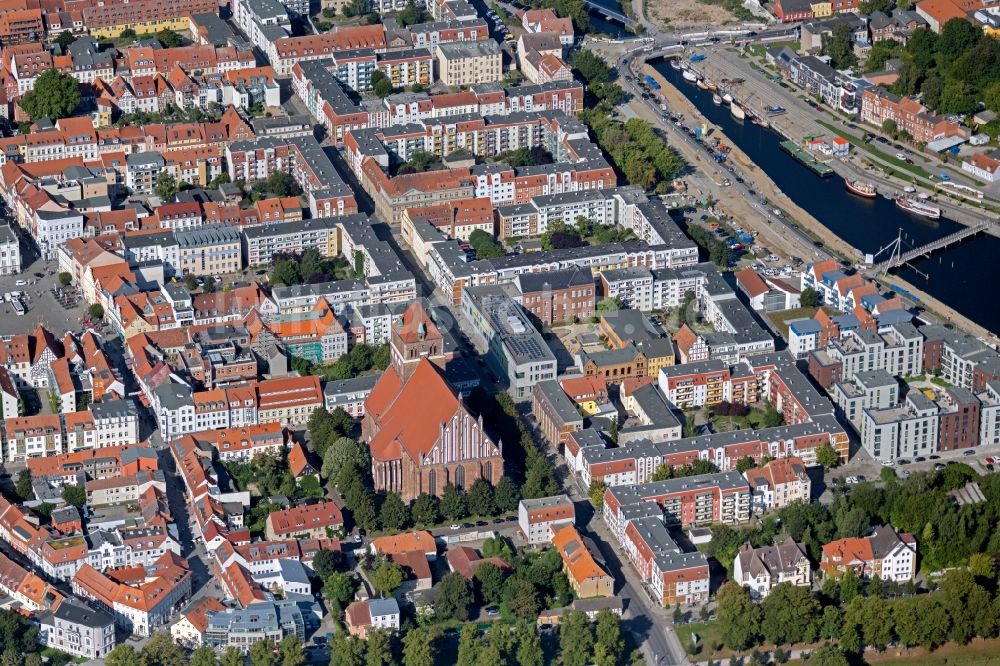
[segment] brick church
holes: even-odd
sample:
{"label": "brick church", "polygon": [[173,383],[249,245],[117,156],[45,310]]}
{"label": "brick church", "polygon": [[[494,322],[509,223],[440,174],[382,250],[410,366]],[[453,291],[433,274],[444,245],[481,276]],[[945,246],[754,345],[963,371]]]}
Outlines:
{"label": "brick church", "polygon": [[496,486],[503,474],[502,444],[494,441],[484,432],[482,419],[471,414],[461,397],[447,381],[442,366],[447,361],[443,336],[420,303],[414,303],[405,312],[400,323],[394,324],[390,340],[392,364],[381,377],[366,401],[361,433],[370,450],[375,490],[398,492],[404,500],[412,500],[423,492],[439,497],[448,483],[460,489],[469,487],[476,479],[483,478]]}

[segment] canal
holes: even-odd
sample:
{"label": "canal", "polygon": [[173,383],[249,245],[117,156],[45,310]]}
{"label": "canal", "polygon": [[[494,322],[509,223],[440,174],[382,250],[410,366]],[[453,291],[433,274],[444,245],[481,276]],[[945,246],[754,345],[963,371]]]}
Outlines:
{"label": "canal", "polygon": [[[865,199],[849,194],[838,174],[822,180],[779,148],[780,135],[749,122],[735,119],[727,106],[716,106],[712,101],[712,93],[700,90],[685,80],[663,60],[653,65],[694,104],[704,117],[722,129],[726,136],[757,164],[792,201],[853,247],[865,253],[874,253],[894,240],[902,229],[905,249],[931,241],[961,229],[961,225],[949,219],[933,221],[906,213],[886,198]],[[997,275],[993,263],[1000,254],[1000,238],[985,235],[936,253],[929,258],[916,261],[898,271],[900,277],[993,332],[1000,333],[1000,310],[983,291]]]}

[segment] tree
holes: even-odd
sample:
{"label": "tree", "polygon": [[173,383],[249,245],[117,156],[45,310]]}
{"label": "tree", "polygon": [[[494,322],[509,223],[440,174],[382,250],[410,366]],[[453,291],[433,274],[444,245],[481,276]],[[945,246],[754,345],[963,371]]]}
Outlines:
{"label": "tree", "polygon": [[347,485],[348,476],[352,476],[354,471],[368,469],[368,456],[366,448],[355,440],[347,437],[341,437],[332,442],[325,451],[321,468],[321,476],[343,491]]}
{"label": "tree", "polygon": [[845,22],[835,26],[831,35],[823,34],[822,54],[828,56],[832,59],[834,68],[843,69],[855,66],[857,59],[853,52],[852,39],[852,30]]}
{"label": "tree", "polygon": [[891,614],[891,610],[887,602],[879,597],[872,597],[865,600],[862,606],[860,618],[861,629],[865,644],[871,646],[880,651],[892,641],[894,629]]}
{"label": "tree", "polygon": [[354,595],[355,583],[353,578],[344,573],[338,572],[333,572],[326,577],[323,589],[323,595],[328,599],[335,600],[341,604],[345,604],[352,599]]}
{"label": "tree", "polygon": [[993,555],[982,553],[974,553],[969,558],[969,572],[978,579],[986,581],[991,581],[995,578],[996,572],[996,561]]}
{"label": "tree", "polygon": [[306,661],[306,656],[302,640],[293,634],[285,636],[280,642],[279,646],[280,666],[302,666]]}
{"label": "tree", "polygon": [[494,514],[496,510],[494,502],[493,489],[487,480],[480,478],[475,481],[470,488],[467,497],[467,501],[469,513],[474,516],[490,516]]}
{"label": "tree", "polygon": [[436,650],[430,637],[426,630],[419,628],[414,628],[407,632],[403,639],[403,662],[404,666],[433,666]]}
{"label": "tree", "polygon": [[834,467],[840,463],[840,457],[836,450],[829,444],[823,444],[816,448],[816,457],[817,463],[821,465],[824,469],[828,469]]}
{"label": "tree", "polygon": [[233,646],[228,646],[223,654],[220,662],[221,666],[244,666],[245,660],[243,655],[239,650],[239,649]]}
{"label": "tree", "polygon": [[820,608],[819,604],[808,588],[798,587],[786,582],[775,586],[761,604],[762,617],[759,629],[765,640],[780,645],[814,641],[817,633],[816,621]]}
{"label": "tree", "polygon": [[155,33],[155,38],[166,48],[172,48],[181,46],[181,39],[180,35],[172,30],[164,29]]}
{"label": "tree", "polygon": [[125,40],[130,39],[134,39],[137,35],[135,30],[131,28],[124,28],[120,34],[120,38]]}
{"label": "tree", "polygon": [[459,572],[451,572],[443,577],[438,584],[437,596],[434,606],[435,617],[442,620],[453,620],[464,622],[469,619],[469,610],[474,600],[473,593],[468,581]]}
{"label": "tree", "polygon": [[410,517],[408,507],[403,501],[398,493],[390,492],[385,497],[380,510],[380,519],[383,529],[391,531],[398,531],[403,529],[408,525]]}
{"label": "tree", "polygon": [[216,291],[216,282],[214,276],[208,276],[204,278],[203,287],[203,293],[212,293]]}
{"label": "tree", "polygon": [[392,84],[384,72],[376,69],[372,74],[371,81],[373,92],[380,98],[384,98],[392,94],[393,90]]}
{"label": "tree", "polygon": [[64,31],[59,34],[56,38],[55,43],[61,47],[64,53],[67,48],[70,45],[76,40],[76,36],[68,31]]}
{"label": "tree", "polygon": [[143,660],[140,654],[130,645],[123,643],[119,643],[105,656],[105,666],[142,666]]}
{"label": "tree", "polygon": [[849,663],[844,653],[839,647],[827,643],[822,646],[812,653],[807,663],[813,666],[849,666]]}
{"label": "tree", "polygon": [[278,660],[278,656],[275,652],[276,646],[274,641],[270,639],[264,639],[253,643],[249,650],[250,666],[277,666]]}
{"label": "tree", "polygon": [[178,190],[176,178],[169,171],[163,171],[155,178],[153,190],[154,194],[164,202],[172,202],[176,195]]}
{"label": "tree", "polygon": [[510,477],[503,476],[494,490],[494,500],[497,511],[502,513],[509,512],[516,510],[521,499],[520,490]]}
{"label": "tree", "polygon": [[184,284],[185,288],[189,291],[194,291],[198,289],[198,285],[196,277],[193,274],[189,273],[184,276]]}
{"label": "tree", "polygon": [[68,504],[80,510],[85,505],[87,500],[86,491],[84,487],[80,485],[65,485],[63,488],[62,499]]}
{"label": "tree", "polygon": [[893,119],[890,118],[883,121],[882,126],[882,130],[886,133],[892,135],[896,133],[897,129],[897,122]]}
{"label": "tree", "polygon": [[151,637],[142,650],[142,660],[145,666],[181,666],[186,663],[186,657],[183,649],[174,642],[169,633],[157,632]]}
{"label": "tree", "polygon": [[721,588],[717,595],[717,621],[721,630],[723,640],[727,647],[734,650],[743,650],[754,644],[758,636],[761,622],[761,609],[750,600],[747,590],[735,582],[730,581]]}
{"label": "tree", "polygon": [[937,41],[937,51],[939,62],[950,63],[969,51],[983,39],[983,30],[972,23],[964,19],[951,19],[942,26],[940,32],[940,37]]}
{"label": "tree", "polygon": [[800,307],[818,307],[821,303],[821,298],[818,292],[813,287],[806,287],[800,294]]}
{"label": "tree", "polygon": [[15,484],[15,494],[23,501],[34,499],[35,495],[32,485],[32,478],[30,470],[26,469],[19,471]]}
{"label": "tree", "polygon": [[380,564],[372,573],[370,577],[372,583],[376,590],[384,597],[392,594],[402,583],[404,579],[404,573],[402,567],[396,563],[387,561]]}
{"label": "tree", "polygon": [[517,647],[515,655],[515,659],[518,666],[542,666],[544,659],[544,655],[541,643],[541,639],[533,623],[524,622],[518,624],[516,631],[517,637]]}
{"label": "tree", "polygon": [[593,480],[590,485],[588,496],[590,500],[598,510],[603,508],[604,495],[607,488],[606,484],[600,480]]}
{"label": "tree", "polygon": [[595,631],[595,642],[597,646],[603,647],[608,655],[612,655],[617,659],[624,649],[624,640],[621,634],[620,621],[619,617],[607,609],[602,609],[597,614],[594,627]]}
{"label": "tree", "polygon": [[464,495],[449,483],[444,488],[441,501],[441,512],[448,520],[460,520],[467,515],[466,503]]}
{"label": "tree", "polygon": [[460,636],[457,657],[457,666],[476,666],[478,659],[481,645],[479,633],[474,624],[467,624],[463,626]]}
{"label": "tree", "polygon": [[440,521],[440,515],[438,507],[438,502],[436,498],[426,493],[421,493],[414,501],[411,510],[412,519],[415,524],[422,526],[434,525]]}
{"label": "tree", "polygon": [[324,581],[336,572],[338,556],[336,552],[324,549],[316,552],[313,558],[311,566],[317,577]]}
{"label": "tree", "polygon": [[45,118],[55,121],[72,115],[80,102],[81,96],[78,82],[73,76],[63,73],[56,69],[49,69],[39,76],[31,90],[26,93],[21,99],[21,107],[33,121]]}
{"label": "tree", "polygon": [[72,282],[72,277],[71,273],[63,271],[58,274],[58,280],[62,287],[69,287]]}
{"label": "tree", "polygon": [[858,6],[859,11],[862,15],[867,16],[876,11],[887,13],[895,8],[895,3],[891,0],[862,0]]}
{"label": "tree", "polygon": [[94,303],[89,306],[88,310],[88,314],[92,319],[99,320],[103,318],[105,313],[103,306],[99,303]]}
{"label": "tree", "polygon": [[290,286],[300,284],[302,280],[299,268],[298,263],[290,260],[279,260],[274,263],[270,277],[270,281],[275,284]]}
{"label": "tree", "polygon": [[570,65],[581,77],[588,84],[607,82],[611,76],[611,69],[603,59],[590,50],[584,49],[578,49],[570,59]]}
{"label": "tree", "polygon": [[502,598],[504,580],[504,573],[502,569],[492,562],[485,562],[477,567],[474,574],[474,580],[477,586],[480,598],[485,604],[498,604]]}
{"label": "tree", "polygon": [[517,618],[527,621],[535,620],[541,607],[536,587],[530,582],[518,576],[510,576],[504,586],[503,598],[512,614]]}
{"label": "tree", "polygon": [[603,299],[597,303],[597,312],[616,312],[623,308],[623,302],[617,297],[611,297]]}
{"label": "tree", "polygon": [[577,611],[569,611],[564,613],[559,624],[559,634],[561,658],[563,666],[587,666],[590,662],[594,641],[589,620],[585,614]]}
{"label": "tree", "polygon": [[365,649],[365,642],[358,638],[353,636],[349,636],[346,632],[336,632],[329,644],[331,656],[330,661],[330,666],[362,666],[365,662],[363,657]]}
{"label": "tree", "polygon": [[190,666],[216,666],[217,660],[214,650],[209,646],[205,645],[197,648],[193,651],[190,657]]}
{"label": "tree", "polygon": [[755,467],[755,462],[753,458],[749,456],[744,456],[737,460],[736,467],[737,471],[742,474],[751,469]]}
{"label": "tree", "polygon": [[366,638],[365,666],[389,666],[394,663],[393,650],[393,636],[386,630],[379,630],[369,631]]}
{"label": "tree", "polygon": [[994,81],[986,86],[982,95],[983,100],[987,107],[995,111],[1000,111],[1000,81]]}

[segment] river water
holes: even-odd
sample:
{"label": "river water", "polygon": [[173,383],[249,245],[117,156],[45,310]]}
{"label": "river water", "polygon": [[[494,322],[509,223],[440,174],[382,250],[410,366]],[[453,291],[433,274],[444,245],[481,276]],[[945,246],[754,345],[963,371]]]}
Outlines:
{"label": "river water", "polygon": [[[874,253],[894,241],[902,228],[905,249],[942,237],[960,229],[962,225],[947,219],[933,221],[906,213],[881,196],[873,200],[858,197],[847,192],[842,177],[820,178],[779,148],[782,139],[776,132],[733,118],[727,106],[714,106],[710,92],[700,90],[686,81],[664,61],[653,65],[690,100],[707,119],[722,129],[726,136],[760,167],[791,200],[852,246],[865,253]],[[1000,238],[984,235],[933,254],[930,258],[914,261],[912,266],[928,276],[926,278],[908,265],[898,271],[900,277],[993,332],[1000,333],[1000,309],[988,295],[987,286],[999,275],[993,262],[1000,258]]]}

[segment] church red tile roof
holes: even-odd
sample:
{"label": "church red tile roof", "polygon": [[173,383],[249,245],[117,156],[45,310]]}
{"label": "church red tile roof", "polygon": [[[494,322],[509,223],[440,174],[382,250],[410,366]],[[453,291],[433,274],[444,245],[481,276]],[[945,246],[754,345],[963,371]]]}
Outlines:
{"label": "church red tile roof", "polygon": [[394,460],[400,458],[403,449],[411,460],[419,462],[439,438],[441,424],[449,421],[459,409],[459,399],[436,366],[425,358],[420,361],[406,383],[402,384],[394,371],[386,371],[373,390],[366,404],[366,410],[375,416],[380,428],[370,443],[372,457],[376,460]]}

